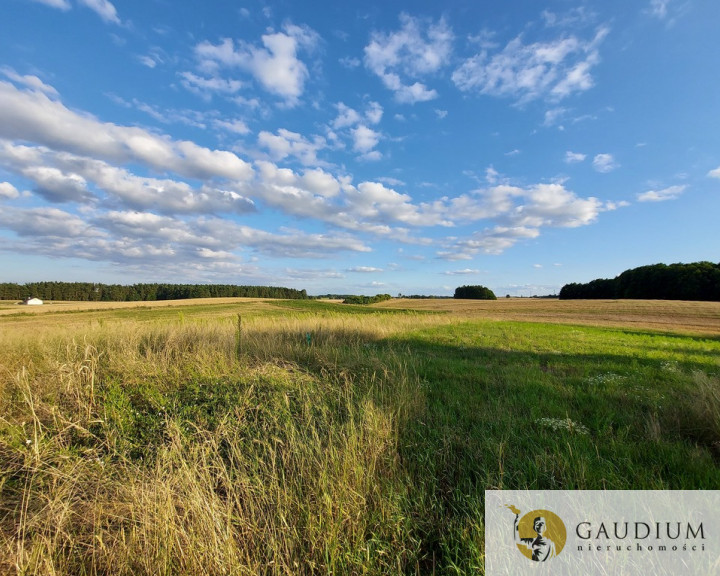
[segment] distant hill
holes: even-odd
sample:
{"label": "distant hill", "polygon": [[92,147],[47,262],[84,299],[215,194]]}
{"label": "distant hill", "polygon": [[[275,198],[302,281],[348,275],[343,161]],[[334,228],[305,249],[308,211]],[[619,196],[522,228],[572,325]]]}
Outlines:
{"label": "distant hill", "polygon": [[563,286],[559,294],[559,299],[655,299],[678,300],[720,301],[720,264],[702,261],[694,263],[657,264],[639,267],[625,271],[613,279],[597,279],[587,283],[573,283]]}

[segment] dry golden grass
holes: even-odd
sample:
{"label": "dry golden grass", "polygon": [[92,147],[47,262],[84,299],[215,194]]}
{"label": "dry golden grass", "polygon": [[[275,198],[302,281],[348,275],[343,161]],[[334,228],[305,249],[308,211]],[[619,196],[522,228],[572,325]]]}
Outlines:
{"label": "dry golden grass", "polygon": [[208,303],[220,305],[258,303],[272,301],[264,298],[198,298],[194,299],[168,300],[131,302],[94,302],[58,301],[46,300],[42,306],[28,306],[19,304],[15,301],[0,301],[0,316],[19,314],[38,314],[77,311],[101,311],[137,308],[160,308],[203,305]]}
{"label": "dry golden grass", "polygon": [[502,298],[495,301],[440,299],[395,299],[375,305],[384,308],[444,312],[457,317],[536,322],[591,325],[715,335],[720,334],[720,302],[667,301],[659,300],[567,300],[524,298]]}

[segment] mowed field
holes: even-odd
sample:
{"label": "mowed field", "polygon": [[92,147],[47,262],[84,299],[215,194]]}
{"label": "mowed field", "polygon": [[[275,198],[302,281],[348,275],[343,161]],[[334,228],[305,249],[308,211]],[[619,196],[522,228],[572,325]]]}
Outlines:
{"label": "mowed field", "polygon": [[494,301],[394,300],[371,306],[347,306],[336,302],[230,299],[142,303],[51,303],[35,308],[0,302],[0,574],[482,574],[484,570],[484,489],[717,489],[720,484],[720,303],[649,301],[566,301],[510,298]]}

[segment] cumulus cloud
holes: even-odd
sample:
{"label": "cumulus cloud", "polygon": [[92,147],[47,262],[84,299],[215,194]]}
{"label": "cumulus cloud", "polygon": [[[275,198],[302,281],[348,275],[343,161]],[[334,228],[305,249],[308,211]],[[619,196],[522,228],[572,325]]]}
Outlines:
{"label": "cumulus cloud", "polygon": [[364,125],[360,125],[352,130],[353,142],[354,140],[353,149],[363,154],[366,154],[372,150],[379,142],[380,138],[378,133]]}
{"label": "cumulus cloud", "polygon": [[593,159],[593,167],[597,172],[604,173],[608,173],[618,168],[620,165],[617,163],[612,154],[605,153],[601,153],[596,155]]}
{"label": "cumulus cloud", "polygon": [[443,18],[436,23],[428,23],[404,13],[400,15],[401,29],[390,33],[374,33],[369,44],[365,47],[364,62],[366,67],[380,78],[385,86],[393,92],[397,101],[403,103],[413,103],[431,100],[438,97],[436,90],[429,88],[417,80],[438,72],[449,60],[452,48],[453,33]]}
{"label": "cumulus cloud", "polygon": [[36,183],[36,192],[51,202],[87,202],[94,199],[103,199],[113,204],[120,204],[136,209],[150,209],[169,214],[245,213],[256,210],[253,202],[234,191],[205,184],[195,188],[186,182],[165,178],[141,177],[133,174],[125,169],[113,166],[103,161],[64,152],[55,152],[47,148],[16,145],[0,141],[0,164]]}
{"label": "cumulus cloud", "polygon": [[0,182],[0,199],[14,199],[18,197],[19,193],[17,189],[11,183],[7,182]]}
{"label": "cumulus cloud", "polygon": [[33,75],[24,75],[18,74],[14,69],[4,66],[0,68],[0,73],[2,74],[16,84],[22,85],[32,90],[41,92],[51,97],[59,96],[57,90],[53,87],[45,83],[39,78]]}
{"label": "cumulus cloud", "polygon": [[522,104],[540,98],[546,98],[552,101],[559,101],[575,93],[589,90],[594,83],[591,73],[592,68],[600,62],[599,46],[610,31],[607,27],[601,27],[592,38],[586,41],[575,36],[564,36],[556,40],[524,44],[522,36],[515,37],[500,52],[486,46],[482,51],[467,59],[455,71],[452,76],[453,81],[460,90],[466,92],[476,92],[497,97],[511,98]]}
{"label": "cumulus cloud", "polygon": [[640,202],[658,202],[676,199],[683,194],[687,187],[686,185],[675,185],[659,190],[650,190],[637,195],[637,200]]}
{"label": "cumulus cloud", "polygon": [[328,131],[328,138],[341,145],[341,138],[350,139],[352,150],[359,153],[361,158],[365,160],[379,160],[383,155],[373,148],[381,141],[381,133],[370,128],[367,124],[374,125],[380,123],[384,111],[382,106],[375,101],[369,103],[364,114],[360,114],[357,110],[349,107],[341,102],[336,105],[338,113],[332,122]]}
{"label": "cumulus cloud", "polygon": [[300,134],[284,129],[279,129],[276,134],[265,131],[261,131],[258,135],[258,143],[260,147],[266,149],[273,160],[282,160],[289,157],[293,157],[300,161],[303,165],[315,165],[322,164],[317,157],[318,152],[327,146],[326,140],[319,136],[315,136],[311,142]]}
{"label": "cumulus cloud", "polygon": [[303,92],[309,73],[306,64],[298,58],[301,51],[313,51],[320,41],[319,36],[310,28],[287,23],[282,31],[267,33],[261,37],[262,47],[240,40],[234,41],[229,38],[223,39],[218,45],[205,41],[195,46],[195,53],[200,62],[200,69],[215,75],[223,69],[238,69],[250,74],[265,90],[283,99],[286,105],[295,106]]}
{"label": "cumulus cloud", "polygon": [[29,237],[39,240],[46,241],[50,239],[73,238],[81,236],[95,237],[101,234],[93,230],[83,219],[71,213],[53,207],[42,207],[25,209],[6,207],[0,213],[0,225],[15,232],[18,236]]}
{"label": "cumulus cloud", "polygon": [[224,178],[236,180],[247,180],[252,177],[252,167],[232,152],[208,149],[188,141],[176,141],[167,136],[154,134],[140,128],[124,126],[102,122],[93,117],[70,110],[60,102],[49,98],[42,92],[20,90],[10,83],[0,81],[0,138],[32,142],[51,148],[92,156],[97,156],[119,163],[138,162],[160,171],[170,171],[189,178]]}
{"label": "cumulus cloud", "polygon": [[349,107],[340,101],[336,106],[338,113],[332,123],[332,127],[337,130],[353,126],[360,122],[362,118],[360,114],[355,110]]}

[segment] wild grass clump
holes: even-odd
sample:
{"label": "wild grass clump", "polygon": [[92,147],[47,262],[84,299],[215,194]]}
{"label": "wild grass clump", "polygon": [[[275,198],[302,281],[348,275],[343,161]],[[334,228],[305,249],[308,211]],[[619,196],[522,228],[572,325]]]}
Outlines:
{"label": "wild grass clump", "polygon": [[102,330],[79,337],[21,344],[30,359],[17,373],[4,372],[3,418],[0,422],[0,564],[3,572],[59,574],[199,574],[389,573],[417,563],[419,544],[405,513],[409,483],[398,462],[398,431],[414,409],[416,380],[393,349],[373,347],[366,331],[314,329],[310,344],[304,336],[309,328],[292,321],[244,327],[245,352],[238,358],[236,327],[230,322],[142,327],[132,324],[112,334]]}

